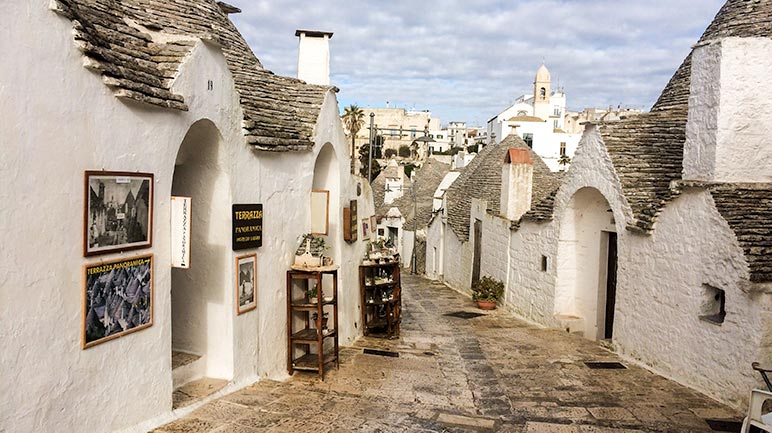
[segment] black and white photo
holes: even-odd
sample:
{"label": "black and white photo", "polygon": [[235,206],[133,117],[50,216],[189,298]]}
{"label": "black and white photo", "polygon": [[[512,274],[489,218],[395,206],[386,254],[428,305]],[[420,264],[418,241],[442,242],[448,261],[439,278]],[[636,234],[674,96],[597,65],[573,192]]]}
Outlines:
{"label": "black and white photo", "polygon": [[96,171],[86,171],[85,176],[86,189],[85,200],[84,237],[84,255],[88,256],[115,251],[123,251],[150,247],[152,243],[152,232],[153,174],[142,173]]}
{"label": "black and white photo", "polygon": [[237,257],[236,262],[236,270],[237,290],[236,294],[237,302],[237,315],[241,314],[256,308],[256,292],[257,288],[256,261],[256,254],[251,254]]}

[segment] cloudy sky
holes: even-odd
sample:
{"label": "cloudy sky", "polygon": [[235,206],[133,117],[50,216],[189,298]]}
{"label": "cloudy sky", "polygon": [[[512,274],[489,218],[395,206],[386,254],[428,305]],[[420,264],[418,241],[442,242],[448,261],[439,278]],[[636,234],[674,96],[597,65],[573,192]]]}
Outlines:
{"label": "cloudy sky", "polygon": [[508,106],[520,95],[531,92],[535,71],[544,60],[552,75],[554,89],[558,83],[567,93],[569,109],[579,110],[583,107],[617,105],[648,109],[722,4],[722,0],[526,0],[366,1],[225,0],[243,9],[243,13],[231,16],[265,67],[281,75],[297,76],[297,38],[293,35],[297,28],[335,32],[331,42],[331,82],[341,89],[338,96],[340,105],[384,106],[388,100],[392,106],[430,110],[445,123],[456,119],[479,126]]}

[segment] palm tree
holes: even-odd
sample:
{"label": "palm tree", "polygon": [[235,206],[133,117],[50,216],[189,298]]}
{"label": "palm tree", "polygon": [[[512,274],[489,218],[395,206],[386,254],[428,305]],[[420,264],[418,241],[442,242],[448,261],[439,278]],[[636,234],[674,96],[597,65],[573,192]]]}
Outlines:
{"label": "palm tree", "polygon": [[352,145],[351,153],[352,163],[352,174],[354,169],[354,155],[356,154],[355,143],[356,135],[365,122],[365,116],[363,110],[355,104],[344,108],[344,113],[342,117],[345,126],[349,131],[351,135]]}

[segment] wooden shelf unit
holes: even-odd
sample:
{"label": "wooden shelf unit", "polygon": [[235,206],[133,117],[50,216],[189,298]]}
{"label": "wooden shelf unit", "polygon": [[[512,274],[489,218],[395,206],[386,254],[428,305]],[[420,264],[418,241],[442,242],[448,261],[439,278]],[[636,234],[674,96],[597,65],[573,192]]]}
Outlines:
{"label": "wooden shelf unit", "polygon": [[[310,270],[287,270],[287,321],[288,343],[287,368],[291,376],[295,370],[308,371],[316,371],[323,380],[326,365],[334,362],[339,368],[338,317],[338,280],[337,269],[316,271]],[[313,283],[317,289],[317,301],[313,303],[307,298],[306,293]],[[326,331],[319,329],[324,312],[330,313],[328,324],[331,328]],[[332,287],[325,292],[323,288],[324,275],[332,275]],[[332,341],[332,349],[325,350],[325,341]],[[319,321],[315,322],[312,318],[313,313],[317,314]],[[297,329],[299,321],[302,325],[302,329]]]}
{"label": "wooden shelf unit", "polygon": [[401,296],[400,263],[396,261],[385,263],[360,265],[359,270],[361,311],[364,336],[382,336],[390,338],[399,336],[401,320]]}

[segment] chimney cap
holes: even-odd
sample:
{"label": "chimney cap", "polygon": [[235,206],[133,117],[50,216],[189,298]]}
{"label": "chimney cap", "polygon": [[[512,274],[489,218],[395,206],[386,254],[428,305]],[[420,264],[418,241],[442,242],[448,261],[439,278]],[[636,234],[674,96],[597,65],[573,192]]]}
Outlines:
{"label": "chimney cap", "polygon": [[317,37],[321,38],[326,36],[331,39],[334,33],[329,32],[313,30],[309,30],[297,29],[295,35],[296,37],[300,37],[302,35],[309,37]]}
{"label": "chimney cap", "polygon": [[528,149],[516,148],[510,148],[507,153],[505,157],[505,164],[527,164],[532,165],[533,163],[531,159],[530,151]]}

